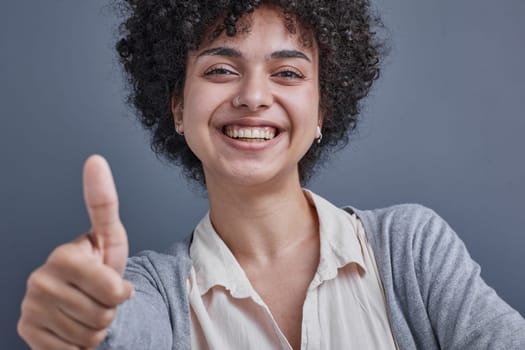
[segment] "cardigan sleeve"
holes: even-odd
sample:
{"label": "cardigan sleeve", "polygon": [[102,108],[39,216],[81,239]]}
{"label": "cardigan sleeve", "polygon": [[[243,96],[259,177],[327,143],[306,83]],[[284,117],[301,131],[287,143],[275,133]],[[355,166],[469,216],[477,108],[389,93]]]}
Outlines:
{"label": "cardigan sleeve", "polygon": [[448,224],[433,211],[418,204],[404,204],[382,209],[361,211],[354,209],[363,222],[367,236],[372,246],[382,281],[393,331],[401,349],[449,350],[508,349],[525,349],[525,321],[520,314],[503,301],[481,278],[479,265],[473,261],[461,240]]}
{"label": "cardigan sleeve", "polygon": [[124,277],[133,283],[135,288],[135,296],[118,307],[117,314],[109,329],[108,334],[104,342],[99,346],[98,350],[128,350],[132,349],[151,350],[190,350],[190,326],[189,305],[187,297],[187,279],[191,266],[191,260],[189,256],[189,246],[191,236],[184,241],[176,243],[165,253],[159,253],[151,251],[144,251],[133,257],[129,258]]}
{"label": "cardigan sleeve", "polygon": [[109,329],[108,334],[104,342],[99,346],[99,350],[151,349],[166,350],[172,349],[172,336],[167,301],[162,295],[154,265],[149,260],[146,256],[129,257],[124,277],[134,284],[135,292],[133,297],[118,307],[117,314]]}
{"label": "cardigan sleeve", "polygon": [[481,277],[479,265],[473,261],[463,243],[447,223],[431,210],[419,208],[426,212],[426,222],[419,226],[421,232],[414,232],[412,240],[415,270],[422,299],[427,308],[428,316],[438,342],[442,349],[459,349],[464,350],[473,349],[525,349],[525,321],[520,314],[503,301],[492,288],[487,285]]}

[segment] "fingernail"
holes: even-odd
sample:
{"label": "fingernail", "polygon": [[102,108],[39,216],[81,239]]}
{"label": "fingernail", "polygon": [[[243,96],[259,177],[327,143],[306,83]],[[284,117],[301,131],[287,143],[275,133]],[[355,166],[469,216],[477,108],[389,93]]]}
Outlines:
{"label": "fingernail", "polygon": [[131,291],[129,296],[128,299],[132,299],[134,297],[135,293],[135,289],[133,285],[133,284],[130,283]]}

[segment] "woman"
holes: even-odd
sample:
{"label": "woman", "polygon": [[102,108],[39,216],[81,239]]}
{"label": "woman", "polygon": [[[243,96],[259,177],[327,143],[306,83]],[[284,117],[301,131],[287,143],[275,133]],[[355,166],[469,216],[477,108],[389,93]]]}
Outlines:
{"label": "woman", "polygon": [[373,32],[374,21],[367,1],[238,1],[226,2],[164,1],[129,1],[129,13],[118,49],[132,86],[132,98],[145,126],[152,130],[155,150],[184,167],[189,177],[206,185],[210,208],[187,242],[178,243],[166,254],[146,252],[128,260],[126,232],[118,216],[118,202],[109,167],[98,155],[87,160],[84,171],[85,200],[93,227],[89,233],[54,250],[45,264],[30,275],[18,331],[34,349],[73,349],[97,347],[104,349],[261,348],[304,349],[468,349],[493,348],[518,349],[525,346],[525,321],[496,295],[479,277],[479,269],[449,226],[428,209],[405,205],[373,211],[342,210],[301,187],[326,152],[346,141],[357,120],[360,102],[377,76],[381,47]]}

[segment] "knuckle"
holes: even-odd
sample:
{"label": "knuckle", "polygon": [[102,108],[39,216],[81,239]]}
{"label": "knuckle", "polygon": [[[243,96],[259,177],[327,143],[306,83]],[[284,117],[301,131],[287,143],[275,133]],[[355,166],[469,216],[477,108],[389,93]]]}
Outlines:
{"label": "knuckle", "polygon": [[20,320],[24,322],[27,316],[29,319],[31,318],[32,308],[30,305],[30,301],[26,298],[24,298],[21,304],[20,311],[21,309],[21,316]]}
{"label": "knuckle", "polygon": [[46,277],[41,268],[40,268],[32,272],[27,281],[27,289],[28,293],[34,294],[37,296],[41,296],[50,293],[50,288],[49,283]]}
{"label": "knuckle", "polygon": [[29,332],[27,323],[23,317],[21,317],[18,322],[17,325],[17,332],[23,339],[27,339],[28,338],[28,334]]}
{"label": "knuckle", "polygon": [[121,297],[121,293],[120,293],[118,288],[116,287],[113,287],[109,288],[107,296],[108,300],[108,301],[111,305],[108,306],[114,306],[120,304],[122,298]]}
{"label": "knuckle", "polygon": [[84,349],[74,345],[64,345],[64,347],[59,350],[84,350]]}
{"label": "knuckle", "polygon": [[84,338],[83,343],[82,345],[88,348],[94,348],[98,346],[99,344],[103,342],[106,337],[107,332],[106,330],[103,330],[99,331],[86,333],[86,337]]}
{"label": "knuckle", "polygon": [[114,308],[110,309],[107,309],[101,312],[96,315],[93,321],[95,327],[99,329],[104,329],[108,327],[110,325],[114,318],[116,313]]}
{"label": "knuckle", "polygon": [[114,280],[107,284],[107,297],[109,302],[113,305],[117,305],[121,303],[125,298],[124,295],[124,289],[121,283],[117,283],[119,282]]}
{"label": "knuckle", "polygon": [[[83,350],[83,348],[78,346],[64,343],[62,343],[59,348],[53,348],[53,350],[57,350],[59,349],[62,350]],[[45,347],[42,349],[50,349],[49,347]],[[39,349],[41,349],[40,347]]]}
{"label": "knuckle", "polygon": [[24,319],[22,318],[18,321],[17,326],[17,332],[20,337],[27,343],[30,344],[35,343],[36,340],[37,342],[38,336],[38,329],[36,329],[28,322]]}
{"label": "knuckle", "polygon": [[48,262],[52,265],[59,266],[68,266],[74,264],[75,260],[75,254],[73,254],[72,250],[69,244],[65,244],[59,246],[54,249],[48,258]]}
{"label": "knuckle", "polygon": [[38,288],[39,284],[40,284],[41,274],[42,274],[40,268],[35,270],[29,275],[29,276],[27,280],[26,286],[28,290],[32,290],[33,289]]}
{"label": "knuckle", "polygon": [[26,329],[32,325],[36,324],[48,315],[46,312],[42,312],[42,309],[40,305],[38,305],[38,299],[34,300],[26,300],[26,299],[22,301],[21,308],[21,313],[19,323],[20,326]]}

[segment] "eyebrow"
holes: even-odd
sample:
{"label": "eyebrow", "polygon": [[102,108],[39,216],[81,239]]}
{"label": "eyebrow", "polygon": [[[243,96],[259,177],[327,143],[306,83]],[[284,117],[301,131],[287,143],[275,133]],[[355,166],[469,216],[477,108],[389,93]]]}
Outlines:
{"label": "eyebrow", "polygon": [[[216,47],[205,50],[199,54],[198,54],[197,58],[204,56],[223,56],[228,57],[239,58],[243,56],[239,50],[233,48],[225,47]],[[299,58],[311,62],[311,59],[307,55],[300,51],[296,50],[280,50],[272,53],[270,56],[271,59],[292,58]]]}
{"label": "eyebrow", "polygon": [[274,52],[269,56],[273,59],[286,58],[298,58],[303,59],[309,62],[311,62],[310,58],[302,52],[297,50],[282,50]]}
{"label": "eyebrow", "polygon": [[216,48],[211,48],[203,51],[197,56],[198,58],[204,56],[217,56],[236,57],[242,57],[242,53],[239,51],[235,49],[227,47],[214,47]]}

